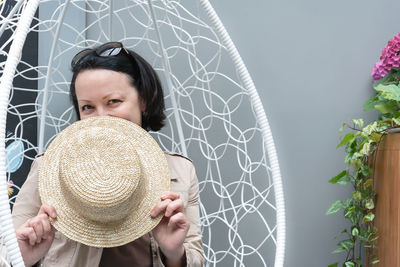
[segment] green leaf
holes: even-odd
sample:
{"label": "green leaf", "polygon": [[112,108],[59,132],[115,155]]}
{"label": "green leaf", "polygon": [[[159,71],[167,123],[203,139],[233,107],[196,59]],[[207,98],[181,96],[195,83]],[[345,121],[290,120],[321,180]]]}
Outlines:
{"label": "green leaf", "polygon": [[378,95],[379,94],[375,94],[371,96],[366,102],[363,107],[364,107],[364,110],[369,111],[369,110],[373,110],[375,105],[377,104],[375,103],[379,100]]}
{"label": "green leaf", "polygon": [[[393,126],[393,120],[389,117],[392,116],[399,116],[400,113],[397,111],[393,112],[395,113],[388,114],[389,118],[388,116],[387,118],[382,116],[380,119],[379,123],[377,125],[377,131],[382,131],[387,129],[388,128]],[[398,102],[397,102],[393,104],[395,106],[394,109],[398,110]]]}
{"label": "green leaf", "polygon": [[346,175],[347,171],[345,170],[344,170],[337,175],[329,180],[329,183],[336,184],[338,180]]}
{"label": "green leaf", "polygon": [[336,200],[336,201],[332,203],[328,210],[326,211],[326,215],[333,214],[337,212],[344,207],[344,206],[341,200]]}
{"label": "green leaf", "polygon": [[350,183],[350,177],[347,175],[338,180],[336,184],[339,185],[346,185]]}
{"label": "green leaf", "polygon": [[374,203],[372,199],[367,199],[365,205],[366,208],[370,210],[374,209]]}
{"label": "green leaf", "polygon": [[366,155],[359,152],[355,152],[352,156],[352,158],[363,158],[365,155],[366,157]]}
{"label": "green leaf", "polygon": [[356,147],[355,152],[353,155],[353,159],[358,158],[364,158],[364,157],[369,155],[370,151],[371,143],[372,141],[365,138],[363,138]]}
{"label": "green leaf", "polygon": [[368,143],[365,143],[360,151],[360,153],[366,156],[368,156],[370,151],[370,146],[371,146],[370,142],[366,142]]}
{"label": "green leaf", "polygon": [[364,123],[363,119],[352,119],[353,123],[361,129],[362,127],[363,129]]}
{"label": "green leaf", "polygon": [[400,87],[394,84],[390,84],[386,85],[382,84],[376,84],[378,85],[374,85],[374,89],[379,93],[386,99],[391,100],[400,101]]}
{"label": "green leaf", "polygon": [[355,263],[351,261],[346,261],[344,264],[345,267],[355,267]]}
{"label": "green leaf", "polygon": [[400,125],[400,118],[393,118],[393,123],[394,121],[395,125]]}
{"label": "green leaf", "polygon": [[354,140],[354,133],[350,132],[352,133],[347,133],[342,140],[337,146],[336,148],[338,148],[350,142],[350,141]]}
{"label": "green leaf", "polygon": [[377,131],[378,123],[379,122],[375,121],[366,126],[362,129],[362,132],[366,134],[367,136],[372,134],[372,133]]}
{"label": "green leaf", "polygon": [[342,133],[344,129],[344,127],[348,124],[345,123],[344,122],[339,130],[339,133]]}
{"label": "green leaf", "polygon": [[342,230],[339,234],[338,234],[333,238],[336,239],[341,235],[344,233],[347,233],[347,229]]}
{"label": "green leaf", "polygon": [[350,183],[350,178],[347,174],[347,171],[344,176],[339,174],[342,174],[340,173],[336,176],[334,177],[330,180],[329,181],[330,183],[340,185],[348,185],[346,184]]}
{"label": "green leaf", "polygon": [[349,199],[348,197],[344,203],[346,207],[348,207],[352,204],[353,200],[350,196]]}
{"label": "green leaf", "polygon": [[373,221],[373,220],[375,216],[373,213],[368,213],[368,214],[364,216],[363,221],[363,223]]}
{"label": "green leaf", "polygon": [[370,176],[372,173],[372,169],[370,167],[366,165],[362,165],[361,168],[361,173],[365,176]]}
{"label": "green leaf", "polygon": [[355,207],[356,206],[351,206],[345,210],[344,217],[349,220],[352,224],[356,224],[358,220],[357,213]]}
{"label": "green leaf", "polygon": [[327,267],[337,267],[338,265],[337,261],[336,263],[331,264]]}
{"label": "green leaf", "polygon": [[351,233],[353,236],[358,236],[359,234],[359,229],[357,227],[353,227]]}
{"label": "green leaf", "polygon": [[347,163],[353,158],[353,155],[351,153],[347,152],[346,153],[344,162]]}
{"label": "green leaf", "polygon": [[352,167],[356,170],[359,170],[361,168],[362,162],[360,159],[353,159],[349,161],[351,162],[350,163]]}
{"label": "green leaf", "polygon": [[354,191],[352,194],[353,199],[358,202],[360,202],[362,198],[362,195],[360,191]]}
{"label": "green leaf", "polygon": [[373,132],[375,133],[371,133],[370,138],[373,142],[379,142],[382,136],[382,134],[380,134]]}
{"label": "green leaf", "polygon": [[384,114],[393,113],[396,111],[396,110],[393,104],[392,103],[388,103],[386,104],[379,104],[374,106],[375,108],[375,109]]}
{"label": "green leaf", "polygon": [[353,248],[354,246],[354,241],[350,240],[352,239],[348,239],[346,240],[341,241],[337,244],[341,247],[347,250],[349,250]]}
{"label": "green leaf", "polygon": [[373,182],[373,180],[374,179],[370,178],[366,180],[363,185],[363,188],[366,189],[372,186]]}
{"label": "green leaf", "polygon": [[347,250],[341,247],[338,248],[331,252],[333,254],[334,254],[340,253],[345,251]]}
{"label": "green leaf", "polygon": [[[371,237],[369,241],[372,242],[377,241],[375,240],[379,240],[377,239],[380,237],[376,236],[372,238]],[[370,236],[374,236],[375,233],[374,233]]]}
{"label": "green leaf", "polygon": [[370,263],[373,265],[378,263],[381,261],[378,259],[374,260]]}

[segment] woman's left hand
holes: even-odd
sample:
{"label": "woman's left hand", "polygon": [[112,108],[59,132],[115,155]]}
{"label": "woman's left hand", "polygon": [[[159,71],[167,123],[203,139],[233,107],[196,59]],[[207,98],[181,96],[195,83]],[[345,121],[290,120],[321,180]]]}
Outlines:
{"label": "woman's left hand", "polygon": [[153,218],[163,213],[164,215],[160,222],[153,230],[154,237],[158,243],[161,250],[168,261],[177,263],[182,261],[185,253],[183,245],[185,239],[190,226],[190,224],[184,213],[184,205],[178,193],[170,192],[165,192],[161,198],[161,202],[159,203],[152,209],[151,214]]}

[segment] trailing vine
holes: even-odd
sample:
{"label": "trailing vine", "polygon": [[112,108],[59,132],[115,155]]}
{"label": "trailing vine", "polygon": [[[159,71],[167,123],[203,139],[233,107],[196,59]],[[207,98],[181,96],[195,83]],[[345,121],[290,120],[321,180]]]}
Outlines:
{"label": "trailing vine", "polygon": [[[379,112],[378,118],[365,126],[363,119],[352,119],[350,123],[344,123],[340,129],[342,136],[337,148],[344,147],[346,168],[330,180],[329,183],[345,186],[350,184],[354,190],[348,199],[334,201],[327,210],[326,214],[333,214],[343,211],[343,215],[352,225],[337,235],[343,238],[338,243],[338,248],[331,253],[343,253],[345,256],[342,267],[363,267],[364,263],[362,257],[364,248],[371,264],[375,264],[380,261],[372,251],[377,245],[377,229],[374,225],[376,193],[373,187],[373,171],[371,167],[374,153],[382,137],[391,128],[400,127],[400,34],[399,33],[391,39],[383,50],[379,61],[375,66],[372,72],[374,82],[373,87],[376,92],[364,105],[364,110],[375,110]],[[329,265],[329,267],[337,267],[339,262]]]}

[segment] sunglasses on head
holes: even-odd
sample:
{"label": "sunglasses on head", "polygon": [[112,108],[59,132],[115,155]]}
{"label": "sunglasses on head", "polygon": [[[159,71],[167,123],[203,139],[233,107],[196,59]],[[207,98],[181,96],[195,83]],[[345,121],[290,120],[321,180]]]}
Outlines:
{"label": "sunglasses on head", "polygon": [[88,48],[81,51],[74,56],[71,62],[71,67],[73,68],[81,62],[81,60],[94,51],[98,57],[108,57],[117,56],[121,54],[122,53],[129,57],[129,58],[132,62],[135,68],[138,69],[136,61],[127,49],[124,48],[122,43],[118,42],[109,42],[102,45],[101,45],[95,49],[92,49]]}

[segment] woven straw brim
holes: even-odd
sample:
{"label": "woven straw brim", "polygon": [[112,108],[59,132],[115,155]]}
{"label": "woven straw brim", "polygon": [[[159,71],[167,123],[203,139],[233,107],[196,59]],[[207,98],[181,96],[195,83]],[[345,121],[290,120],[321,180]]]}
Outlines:
{"label": "woven straw brim", "polygon": [[[163,192],[169,191],[170,183],[170,175],[166,159],[164,154],[156,142],[145,130],[133,123],[123,119],[108,116],[90,118],[76,122],[61,132],[51,143],[44,155],[39,172],[39,191],[42,203],[54,206],[57,213],[57,219],[51,222],[55,228],[70,239],[94,247],[112,247],[126,244],[142,236],[153,229],[161,221],[161,215],[153,219],[150,215],[151,210],[158,203]],[[79,175],[79,184],[75,186],[78,194],[84,195],[89,192],[93,203],[101,203],[105,199],[121,198],[124,194],[129,194],[130,187],[118,181],[111,186],[107,184],[108,180],[92,183],[91,177],[100,175],[104,172],[108,175],[116,174],[123,176],[140,168],[141,172],[141,193],[131,200],[136,202],[136,208],[129,211],[128,215],[112,223],[106,222],[101,223],[80,215],[83,211],[77,212],[81,207],[72,204],[63,192],[60,176],[64,173],[66,167],[70,173]],[[136,160],[140,166],[125,166]],[[110,214],[99,214],[99,218],[110,216],[114,215]],[[89,140],[82,144],[82,139]],[[101,187],[107,185],[107,190]]]}

